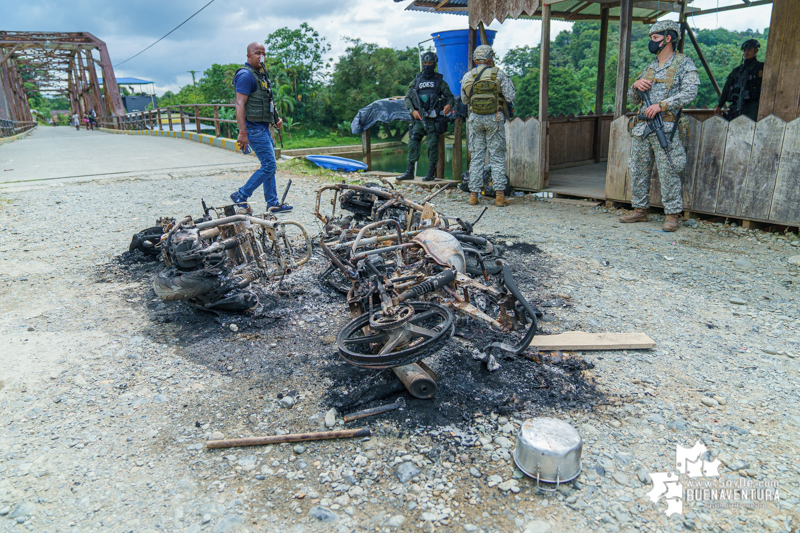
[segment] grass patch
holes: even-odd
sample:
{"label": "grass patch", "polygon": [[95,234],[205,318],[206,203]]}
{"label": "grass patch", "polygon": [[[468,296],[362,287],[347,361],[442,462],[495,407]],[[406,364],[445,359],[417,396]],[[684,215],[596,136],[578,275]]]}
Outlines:
{"label": "grass patch", "polygon": [[290,140],[284,131],[284,142],[283,149],[292,149],[315,148],[321,147],[351,145],[361,145],[361,137],[351,136],[343,137],[335,136],[313,137],[303,137],[296,134]]}

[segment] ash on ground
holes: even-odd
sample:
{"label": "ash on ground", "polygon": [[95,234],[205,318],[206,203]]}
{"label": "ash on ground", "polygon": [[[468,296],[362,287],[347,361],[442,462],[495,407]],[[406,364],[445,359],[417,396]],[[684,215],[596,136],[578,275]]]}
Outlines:
{"label": "ash on ground", "polygon": [[[392,402],[401,394],[406,400],[406,408],[362,420],[368,426],[390,421],[409,431],[424,431],[436,434],[446,428],[460,436],[463,444],[470,445],[476,436],[470,430],[473,420],[487,414],[534,416],[543,408],[562,410],[590,410],[604,399],[585,372],[594,366],[573,355],[556,362],[547,357],[506,356],[496,350],[492,351],[501,367],[491,373],[478,357],[482,347],[496,340],[512,340],[471,319],[459,319],[455,337],[441,350],[425,361],[438,376],[438,396],[432,400],[413,399],[390,369],[381,371],[355,368],[339,358],[334,340],[339,328],[349,320],[345,297],[317,280],[329,263],[316,255],[307,265],[280,281],[266,285],[253,284],[261,302],[255,312],[244,314],[201,311],[186,302],[167,302],[155,296],[151,281],[162,265],[137,253],[125,252],[99,274],[99,278],[122,278],[132,286],[124,298],[149,316],[152,325],[144,333],[161,342],[179,346],[183,357],[203,364],[216,371],[241,377],[245,387],[261,389],[265,395],[300,395],[311,401],[321,401],[317,409],[335,408],[343,414]],[[519,287],[536,309],[570,304],[547,294],[540,281],[554,277],[553,260],[534,246],[518,244],[504,248],[504,257],[512,266]],[[547,334],[547,323],[540,322],[538,334]]]}

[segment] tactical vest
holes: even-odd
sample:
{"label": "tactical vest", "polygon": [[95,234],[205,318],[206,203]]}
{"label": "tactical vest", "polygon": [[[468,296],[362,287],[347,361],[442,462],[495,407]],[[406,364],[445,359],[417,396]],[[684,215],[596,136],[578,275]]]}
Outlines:
{"label": "tactical vest", "polygon": [[270,82],[267,75],[256,71],[251,65],[247,64],[236,71],[237,73],[243,70],[249,71],[256,81],[256,90],[249,95],[245,105],[245,111],[246,119],[253,122],[272,123],[274,107],[273,100],[273,95]]}
{"label": "tactical vest", "polygon": [[472,112],[481,115],[489,115],[495,113],[502,108],[503,99],[501,95],[500,83],[497,79],[499,68],[484,66],[482,67],[477,67],[471,71],[471,76],[464,86],[464,91],[468,96],[470,105]]}
{"label": "tactical vest", "polygon": [[423,108],[422,110],[427,114],[430,110],[435,109],[440,112],[438,104],[441,98],[441,83],[443,79],[443,75],[439,73],[435,73],[433,79],[428,80],[422,79],[421,75],[416,75],[414,89],[416,90]]}
{"label": "tactical vest", "polygon": [[762,78],[757,75],[764,67],[764,62],[754,61],[749,64],[743,64],[733,70],[733,83],[729,91],[728,98],[729,102],[736,103],[741,95],[743,101],[756,100],[760,98]]}
{"label": "tactical vest", "polygon": [[674,82],[675,77],[679,68],[682,64],[686,56],[680,52],[676,52],[672,64],[668,67],[665,78],[655,78],[655,71],[652,66],[648,66],[643,74],[642,78],[652,81],[655,83],[666,83],[667,94],[669,94],[670,89]]}

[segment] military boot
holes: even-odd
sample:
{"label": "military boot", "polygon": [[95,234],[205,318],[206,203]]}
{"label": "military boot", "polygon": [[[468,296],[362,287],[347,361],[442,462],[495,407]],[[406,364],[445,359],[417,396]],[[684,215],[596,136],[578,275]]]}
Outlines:
{"label": "military boot", "polygon": [[477,192],[472,192],[471,191],[470,196],[468,203],[470,205],[478,205],[479,203],[479,193]]}
{"label": "military boot", "polygon": [[430,163],[429,168],[427,173],[423,178],[422,176],[421,181],[432,181],[436,179],[435,175],[436,171],[436,163]]}
{"label": "military boot", "polygon": [[674,232],[678,229],[680,214],[666,214],[664,223],[662,227],[662,231],[667,232]]}
{"label": "military boot", "polygon": [[495,204],[498,207],[504,207],[510,205],[510,202],[506,199],[504,191],[496,191]]}
{"label": "military boot", "polygon": [[619,222],[626,223],[644,222],[648,221],[648,215],[646,209],[639,208],[635,208],[634,212],[630,214],[623,216],[619,217]]}
{"label": "military boot", "polygon": [[412,180],[415,178],[414,171],[415,166],[415,162],[408,162],[407,170],[404,174],[396,178],[397,181],[406,180]]}

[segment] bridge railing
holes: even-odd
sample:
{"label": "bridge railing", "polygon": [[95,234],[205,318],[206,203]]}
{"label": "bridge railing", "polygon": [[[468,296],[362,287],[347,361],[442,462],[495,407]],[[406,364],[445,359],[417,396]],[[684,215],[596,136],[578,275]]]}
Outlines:
{"label": "bridge railing", "polygon": [[0,119],[0,137],[10,137],[33,129],[38,124],[34,121],[15,121],[3,119]]}
{"label": "bridge railing", "polygon": [[[129,113],[123,116],[105,116],[100,119],[101,126],[108,128],[126,130],[193,131],[197,133],[202,133],[202,123],[213,124],[215,135],[220,137],[221,131],[221,124],[237,124],[235,119],[220,118],[220,111],[234,108],[234,104],[191,104],[160,107],[149,110]],[[194,120],[193,124],[186,121]],[[228,113],[223,112],[223,116]]]}

